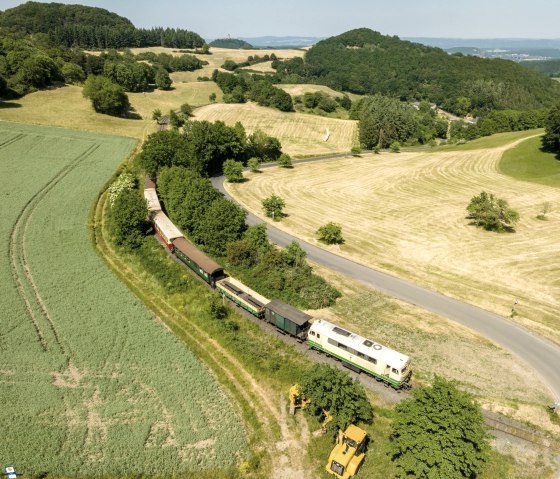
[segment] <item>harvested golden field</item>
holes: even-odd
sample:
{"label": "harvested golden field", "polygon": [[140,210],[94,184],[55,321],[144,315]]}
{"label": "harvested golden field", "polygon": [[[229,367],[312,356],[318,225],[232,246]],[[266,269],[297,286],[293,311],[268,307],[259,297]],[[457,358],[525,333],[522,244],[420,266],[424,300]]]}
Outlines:
{"label": "harvested golden field", "polygon": [[[281,141],[284,151],[292,155],[325,154],[349,151],[357,138],[357,122],[348,120],[341,120],[300,113],[285,113],[271,108],[261,107],[253,103],[245,104],[212,104],[195,110],[195,119],[212,121],[221,120],[230,126],[240,121],[250,133],[259,128],[270,135],[277,137]],[[328,129],[329,135],[328,140],[325,141]]]}
{"label": "harvested golden field", "polygon": [[[293,97],[298,96],[304,95],[306,93],[311,92],[311,93],[319,91],[333,97],[340,97],[343,93],[339,92],[328,87],[323,85],[313,84],[279,84],[277,86],[285,91]],[[344,94],[348,95],[352,101],[354,101],[361,98],[363,96],[355,94],[346,92]]]}
{"label": "harvested golden field", "polygon": [[94,111],[89,100],[82,97],[82,88],[77,86],[68,86],[35,92],[17,100],[3,103],[7,105],[13,105],[13,108],[1,108],[0,113],[0,119],[10,121],[57,126],[95,132],[116,134],[141,139],[147,134],[157,130],[157,124],[150,119],[154,109],[159,108],[164,114],[171,109],[178,110],[181,104],[186,103],[196,106],[208,104],[210,93],[216,93],[218,100],[222,96],[221,91],[214,82],[198,82],[182,83],[176,78],[177,74],[171,74],[174,81],[172,90],[166,91],[156,90],[144,93],[128,93],[130,101],[136,113],[140,115],[143,119],[128,119],[99,114]]}
{"label": "harvested golden field", "polygon": [[[248,208],[263,218],[260,201],[274,192],[285,199],[287,217],[277,226],[316,245],[315,230],[330,221],[341,223],[346,244],[340,246],[325,247],[345,256],[378,269],[386,270],[420,284],[504,315],[509,315],[514,301],[518,300],[515,320],[544,336],[560,342],[560,321],[558,313],[560,303],[560,188],[516,180],[499,173],[497,167],[506,146],[479,150],[450,151],[371,155],[298,165],[292,170],[273,168],[261,174],[247,174],[249,182],[227,186],[231,193]],[[484,231],[471,226],[466,218],[466,207],[472,197],[485,189],[508,201],[522,216],[514,234],[500,234]],[[554,206],[546,222],[535,218],[546,201]]]}

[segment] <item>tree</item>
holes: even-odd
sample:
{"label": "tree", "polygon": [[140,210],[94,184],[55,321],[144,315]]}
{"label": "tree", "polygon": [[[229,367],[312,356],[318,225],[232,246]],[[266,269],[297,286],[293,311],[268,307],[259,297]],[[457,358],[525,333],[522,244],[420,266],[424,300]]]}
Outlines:
{"label": "tree", "polygon": [[187,103],[185,103],[180,106],[180,111],[185,117],[189,117],[193,116],[193,107]]}
{"label": "tree", "polygon": [[64,63],[61,69],[62,74],[66,83],[73,84],[82,84],[86,78],[86,76],[81,66],[74,63]]}
{"label": "tree", "polygon": [[317,231],[317,235],[319,240],[327,244],[341,244],[345,242],[342,236],[342,230],[341,226],[332,222],[330,222],[325,225],[320,227]]}
{"label": "tree", "polygon": [[174,110],[170,110],[169,113],[169,123],[172,128],[177,129],[185,125],[185,121],[182,115],[178,115]]}
{"label": "tree", "polygon": [[414,108],[396,99],[376,95],[372,97],[366,97],[361,103],[359,117],[359,136],[360,142],[364,148],[369,149],[379,145],[383,148],[389,147],[393,141],[404,142],[413,136],[417,128]]}
{"label": "tree", "polygon": [[246,228],[245,220],[246,218],[246,212],[234,203],[222,197],[217,197],[208,208],[203,218],[197,225],[193,236],[196,242],[204,246],[209,253],[221,256],[225,255],[228,243],[235,241],[241,238]]}
{"label": "tree", "polygon": [[278,139],[268,135],[261,130],[257,129],[247,138],[247,153],[251,156],[262,158],[265,160],[273,161],[278,159],[282,153],[281,150],[281,145]]}
{"label": "tree", "polygon": [[395,153],[396,153],[400,152],[401,146],[401,144],[397,141],[393,141],[390,146],[391,151]]}
{"label": "tree", "polygon": [[83,96],[90,99],[96,112],[112,115],[123,115],[129,110],[130,106],[129,100],[123,88],[105,77],[90,75],[85,82],[83,90]]}
{"label": "tree", "polygon": [[560,152],[560,103],[559,103],[551,109],[547,118],[545,126],[546,132],[543,138],[543,143],[546,148],[556,152]]}
{"label": "tree", "polygon": [[306,251],[302,249],[300,245],[294,239],[282,252],[282,258],[285,264],[291,267],[301,267],[306,266],[306,259],[307,255]]}
{"label": "tree", "polygon": [[472,219],[475,225],[490,231],[496,231],[500,232],[512,230],[514,225],[519,221],[519,214],[515,210],[511,209],[506,201],[484,191],[472,198],[467,208],[469,214],[468,218]]}
{"label": "tree", "polygon": [[217,97],[215,92],[214,94],[214,92],[209,95],[209,100],[212,104],[213,103],[215,102]]}
{"label": "tree", "polygon": [[140,167],[151,177],[156,177],[158,172],[162,168],[171,166],[177,164],[179,155],[186,147],[185,139],[176,131],[170,130],[168,131],[161,131],[151,134],[143,144],[141,153],[137,156],[137,161]]}
{"label": "tree", "polygon": [[260,167],[260,159],[255,157],[253,157],[248,160],[247,165],[250,168],[251,172],[260,172],[259,165]]}
{"label": "tree", "polygon": [[278,159],[278,164],[280,167],[287,168],[291,168],[293,167],[292,160],[290,156],[284,153],[283,152]]}
{"label": "tree", "polygon": [[329,430],[345,429],[349,424],[359,422],[371,422],[373,418],[372,408],[367,398],[363,387],[357,380],[353,380],[347,373],[331,367],[325,364],[316,364],[311,369],[300,381],[301,391],[311,402],[307,410],[316,416],[321,416],[324,410],[329,412],[333,416],[333,420],[329,425]]}
{"label": "tree", "polygon": [[459,391],[455,384],[437,376],[432,387],[420,387],[412,391],[413,399],[404,400],[396,407],[393,425],[393,440],[389,445],[389,450],[400,471],[400,477],[409,477],[443,479],[476,478],[481,474],[488,459],[489,446],[482,413],[469,394]]}
{"label": "tree", "polygon": [[164,90],[168,90],[171,86],[173,84],[168,72],[165,69],[161,68],[157,70],[155,77],[155,85],[157,89]]}
{"label": "tree", "polygon": [[110,209],[109,216],[109,228],[115,243],[128,249],[133,249],[139,247],[142,243],[143,238],[147,229],[146,220],[148,213],[146,202],[137,189],[124,189],[116,198]]}
{"label": "tree", "polygon": [[223,171],[226,178],[229,182],[239,182],[243,180],[243,163],[231,159],[227,159],[223,164]]}
{"label": "tree", "polygon": [[154,109],[152,113],[152,120],[159,122],[162,118],[162,113],[160,109]]}
{"label": "tree", "polygon": [[283,216],[283,208],[285,207],[285,203],[283,199],[273,194],[269,197],[262,200],[262,205],[265,213],[267,217],[271,217],[276,221],[280,221]]}

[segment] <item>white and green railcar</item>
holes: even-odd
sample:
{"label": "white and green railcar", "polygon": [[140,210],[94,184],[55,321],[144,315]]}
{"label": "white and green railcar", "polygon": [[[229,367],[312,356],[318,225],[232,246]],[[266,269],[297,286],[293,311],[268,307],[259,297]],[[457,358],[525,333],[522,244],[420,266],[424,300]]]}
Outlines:
{"label": "white and green railcar", "polygon": [[324,320],[316,320],[310,327],[307,338],[310,347],[337,358],[354,371],[363,371],[382,381],[396,389],[408,389],[411,385],[410,357],[381,345],[371,340],[348,331],[334,324]]}

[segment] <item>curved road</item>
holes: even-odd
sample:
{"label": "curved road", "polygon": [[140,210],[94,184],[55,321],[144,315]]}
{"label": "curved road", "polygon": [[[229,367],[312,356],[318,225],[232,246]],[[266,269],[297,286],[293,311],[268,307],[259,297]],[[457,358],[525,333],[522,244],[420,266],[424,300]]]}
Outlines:
{"label": "curved road", "polygon": [[[307,253],[310,260],[361,282],[386,294],[457,322],[474,330],[505,348],[526,362],[532,369],[532,374],[537,374],[548,386],[555,399],[560,401],[560,347],[547,340],[523,328],[504,317],[460,301],[407,281],[362,265],[306,242],[267,223],[267,231],[270,240],[280,246],[286,246],[295,239]],[[224,189],[224,176],[211,178],[213,185],[227,197],[235,201]],[[348,156],[350,154],[341,154],[300,160],[296,162],[309,162]],[[247,225],[263,223],[261,219],[249,212],[247,218]],[[495,371],[499,375],[508,373],[505,371]],[[263,165],[265,167],[274,165]]]}

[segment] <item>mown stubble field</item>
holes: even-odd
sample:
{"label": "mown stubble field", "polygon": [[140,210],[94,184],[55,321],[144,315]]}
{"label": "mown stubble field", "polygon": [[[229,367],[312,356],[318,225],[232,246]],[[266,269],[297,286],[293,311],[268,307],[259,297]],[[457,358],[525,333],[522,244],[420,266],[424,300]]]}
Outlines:
{"label": "mown stubble field", "polygon": [[[277,226],[316,245],[315,232],[323,224],[332,221],[342,224],[345,245],[327,247],[338,253],[373,267],[388,271],[439,291],[504,315],[510,315],[514,300],[518,299],[515,320],[544,336],[560,342],[558,309],[560,305],[560,245],[560,189],[553,187],[515,180],[498,172],[498,164],[506,146],[480,150],[450,151],[371,155],[298,165],[292,170],[273,168],[258,174],[247,173],[248,183],[227,185],[230,192],[243,204],[263,218],[260,201],[273,193],[285,199],[287,217]],[[515,233],[497,234],[480,230],[470,225],[465,209],[471,197],[486,189],[507,200],[522,216]],[[544,202],[554,205],[547,222],[536,219]]]}
{"label": "mown stubble field", "polygon": [[[271,108],[261,107],[254,103],[244,104],[214,104],[199,108],[195,112],[195,120],[215,121],[220,120],[231,126],[240,121],[249,133],[259,128],[268,134],[278,138],[281,142],[283,150],[290,155],[325,154],[350,151],[357,138],[357,121],[343,120],[300,113],[285,113]],[[329,134],[327,139],[327,130]]]}

